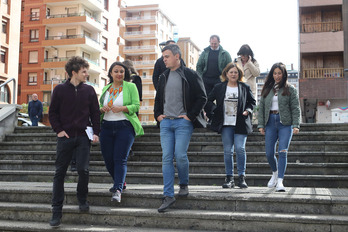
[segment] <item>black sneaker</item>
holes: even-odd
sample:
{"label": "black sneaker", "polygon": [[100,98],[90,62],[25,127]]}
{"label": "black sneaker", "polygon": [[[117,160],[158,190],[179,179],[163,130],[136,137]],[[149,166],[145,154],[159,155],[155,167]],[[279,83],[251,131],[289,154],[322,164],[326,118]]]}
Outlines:
{"label": "black sneaker", "polygon": [[189,194],[188,185],[179,185],[180,187],[178,194],[180,196],[187,196]]}
{"label": "black sneaker", "polygon": [[168,208],[175,203],[176,199],[173,197],[166,196],[163,198],[162,205],[158,208],[158,212],[163,212]]}
{"label": "black sneaker", "polygon": [[233,176],[226,176],[224,184],[221,186],[224,188],[233,188],[235,185],[234,181]]}
{"label": "black sneaker", "polygon": [[62,213],[63,212],[53,212],[52,218],[51,219],[49,223],[51,227],[59,227],[61,223]]}
{"label": "black sneaker", "polygon": [[80,202],[79,207],[80,212],[88,212],[89,210],[89,205],[88,201],[83,202],[85,203],[81,203]]}
{"label": "black sneaker", "polygon": [[245,181],[245,176],[244,175],[240,175],[239,178],[238,187],[243,188],[248,188],[247,183]]}

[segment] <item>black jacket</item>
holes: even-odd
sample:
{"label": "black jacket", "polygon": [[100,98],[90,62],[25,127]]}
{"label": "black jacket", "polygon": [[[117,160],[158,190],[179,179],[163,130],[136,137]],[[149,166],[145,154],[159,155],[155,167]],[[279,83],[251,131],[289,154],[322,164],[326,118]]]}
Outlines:
{"label": "black jacket", "polygon": [[[183,94],[183,101],[184,108],[187,113],[187,117],[192,121],[195,128],[204,127],[206,126],[206,122],[204,118],[203,112],[203,108],[206,103],[207,98],[202,78],[194,71],[185,67],[181,62],[181,66],[177,70],[179,74],[182,78]],[[167,82],[170,70],[168,69],[163,73],[161,74],[159,80],[158,87],[155,99],[154,114],[156,121],[158,116],[163,114],[164,108],[165,91],[166,82]]]}
{"label": "black jacket", "polygon": [[[163,60],[163,56],[161,56],[156,62],[155,64],[152,78],[153,84],[156,90],[157,90],[160,76],[165,70],[167,70],[166,66]],[[186,65],[182,58],[180,61],[185,67]]]}
{"label": "black jacket", "polygon": [[[236,124],[236,134],[248,134],[252,132],[252,113],[256,102],[249,85],[242,82],[238,82],[238,104]],[[213,119],[212,120],[210,128],[216,132],[221,133],[222,128],[224,121],[224,102],[227,85],[227,81],[215,85],[208,97],[208,101],[206,107],[209,110],[206,112],[213,112],[213,115],[207,115],[209,119]],[[249,111],[248,116],[244,116],[243,113],[245,110]],[[216,100],[216,105],[214,104],[214,100]]]}

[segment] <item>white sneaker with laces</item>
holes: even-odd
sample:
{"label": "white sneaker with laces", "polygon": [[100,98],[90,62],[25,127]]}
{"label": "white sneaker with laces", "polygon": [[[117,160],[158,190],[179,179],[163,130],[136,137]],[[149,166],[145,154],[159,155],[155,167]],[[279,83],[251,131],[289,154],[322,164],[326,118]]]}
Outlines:
{"label": "white sneaker with laces", "polygon": [[283,184],[283,179],[282,178],[278,178],[276,189],[277,192],[285,192],[285,188]]}
{"label": "white sneaker with laces", "polygon": [[114,201],[121,202],[121,192],[118,190],[116,190],[112,195],[112,199],[110,200]]}
{"label": "white sneaker with laces", "polygon": [[273,174],[267,185],[269,187],[267,188],[272,188],[276,186],[277,185],[278,175],[278,171],[274,172],[273,173]]}

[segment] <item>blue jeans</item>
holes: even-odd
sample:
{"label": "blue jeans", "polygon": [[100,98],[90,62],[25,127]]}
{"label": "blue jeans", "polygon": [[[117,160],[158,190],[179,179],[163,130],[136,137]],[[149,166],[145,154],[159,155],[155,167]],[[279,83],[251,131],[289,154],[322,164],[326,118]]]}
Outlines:
{"label": "blue jeans", "polygon": [[[283,178],[286,170],[287,162],[287,154],[293,132],[292,131],[292,126],[285,126],[280,122],[280,118],[279,114],[270,114],[269,119],[265,128],[265,146],[267,159],[273,172],[278,171],[278,178]],[[276,144],[279,139],[278,152],[279,160],[277,165],[277,159],[275,155],[276,149]]]}
{"label": "blue jeans", "polygon": [[193,130],[193,126],[192,122],[182,118],[180,119],[168,119],[164,118],[160,124],[160,133],[162,152],[163,152],[162,159],[162,168],[164,188],[164,196],[174,197],[174,184],[175,172],[173,160],[175,156],[177,171],[178,169],[179,185],[188,185],[189,179],[189,161],[187,156],[187,152],[189,144]]}
{"label": "blue jeans", "polygon": [[64,199],[64,179],[66,175],[66,172],[74,153],[76,156],[76,166],[79,177],[77,187],[77,198],[80,203],[84,203],[87,199],[88,192],[89,172],[90,143],[90,141],[87,136],[80,136],[68,138],[64,137],[57,137],[56,159],[55,163],[56,169],[54,177],[53,188],[53,193],[52,202],[53,212],[62,212],[63,203]]}
{"label": "blue jeans", "polygon": [[100,140],[101,149],[104,160],[106,167],[114,182],[113,189],[122,192],[124,182],[126,177],[127,169],[127,160],[130,149],[134,141],[135,135],[134,129],[132,125],[129,121],[125,120],[117,121],[107,121],[103,120],[101,125]]}
{"label": "blue jeans", "polygon": [[237,161],[237,165],[238,175],[244,175],[245,177],[246,163],[246,155],[245,146],[247,138],[247,134],[236,134],[235,131],[235,127],[233,126],[224,126],[222,129],[222,133],[221,133],[224,151],[224,159],[226,176],[233,176],[234,171],[233,173],[234,165],[233,158],[234,146],[235,148]]}
{"label": "blue jeans", "polygon": [[31,117],[30,116],[31,123],[32,121],[32,126],[38,126],[39,118],[35,116]]}

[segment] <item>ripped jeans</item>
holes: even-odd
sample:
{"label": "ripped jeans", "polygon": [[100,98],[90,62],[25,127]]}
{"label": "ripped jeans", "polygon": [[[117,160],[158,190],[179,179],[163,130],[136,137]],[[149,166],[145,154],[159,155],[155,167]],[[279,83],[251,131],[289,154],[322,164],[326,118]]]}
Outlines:
{"label": "ripped jeans", "polygon": [[[278,170],[278,178],[283,178],[286,170],[287,162],[287,154],[293,132],[292,131],[292,126],[285,126],[280,122],[280,118],[279,114],[270,114],[269,119],[265,128],[265,144],[266,156],[272,170],[274,172]],[[278,152],[279,158],[278,163],[275,155],[277,142],[279,139]]]}

